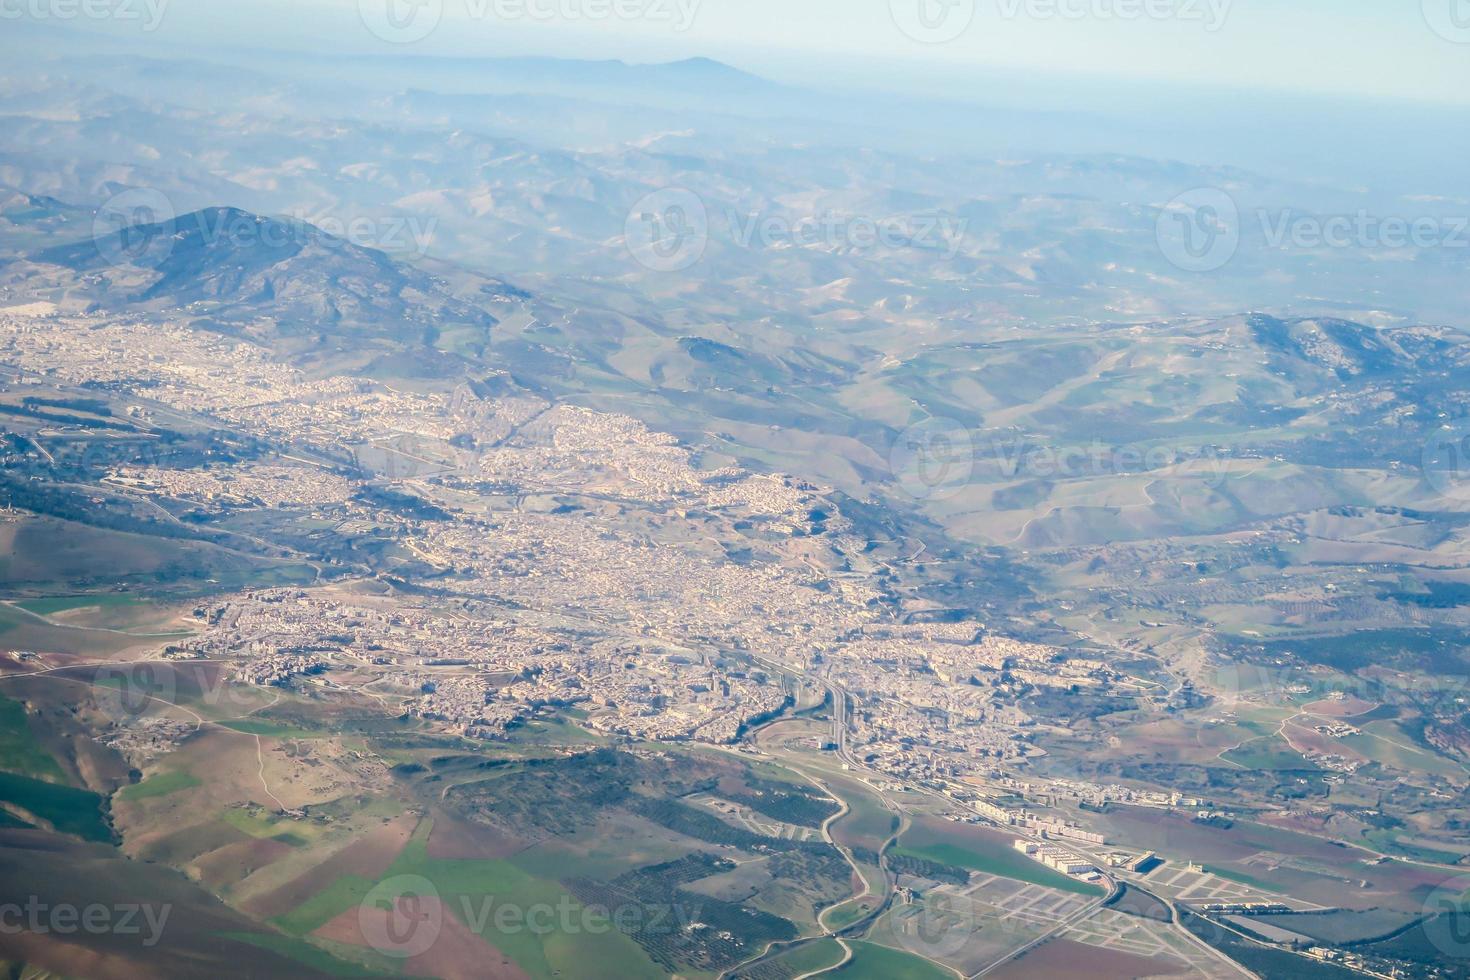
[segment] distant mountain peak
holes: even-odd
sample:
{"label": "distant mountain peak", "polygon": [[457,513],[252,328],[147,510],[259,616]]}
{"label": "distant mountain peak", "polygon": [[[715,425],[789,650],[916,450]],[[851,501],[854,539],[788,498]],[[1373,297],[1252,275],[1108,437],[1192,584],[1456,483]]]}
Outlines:
{"label": "distant mountain peak", "polygon": [[694,71],[754,77],[748,73],[722,62],[703,56],[698,56],[668,63],[668,67]]}
{"label": "distant mountain peak", "polygon": [[33,254],[39,277],[69,296],[111,309],[185,309],[218,322],[251,324],[267,317],[276,326],[254,338],[287,353],[322,353],[328,337],[351,337],[364,348],[376,340],[432,351],[441,330],[457,330],[460,344],[472,355],[484,350],[496,318],[475,299],[459,299],[423,270],[398,262],[378,249],[357,245],[301,220],[273,218],[222,204],[153,223],[140,223]]}
{"label": "distant mountain peak", "polygon": [[127,224],[114,231],[98,230],[92,240],[45,250],[36,256],[39,261],[85,271],[110,267],[150,268],[162,276],[154,289],[165,288],[179,279],[203,280],[213,268],[225,263],[238,268],[242,263],[261,270],[294,258],[313,245],[327,244],[368,264],[381,265],[388,257],[371,249],[359,248],[303,221],[272,218],[222,204],[173,217]]}
{"label": "distant mountain peak", "polygon": [[760,76],[712,58],[698,56],[686,59],[648,67],[662,74],[674,75],[687,80],[710,84],[738,85],[743,88],[758,88],[776,87],[774,83]]}

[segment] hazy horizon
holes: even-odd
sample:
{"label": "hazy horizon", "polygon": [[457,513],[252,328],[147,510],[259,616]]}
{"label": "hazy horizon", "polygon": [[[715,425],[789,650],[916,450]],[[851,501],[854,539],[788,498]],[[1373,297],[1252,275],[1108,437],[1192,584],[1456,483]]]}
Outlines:
{"label": "hazy horizon", "polygon": [[[330,53],[497,57],[534,56],[659,62],[703,56],[786,82],[862,87],[893,92],[931,90],[947,78],[958,84],[994,73],[1023,72],[1026,81],[1103,79],[1119,85],[1184,84],[1189,90],[1236,89],[1256,93],[1470,105],[1470,28],[1461,29],[1450,0],[1422,0],[1390,12],[1368,1],[1330,4],[1318,0],[914,0],[948,15],[907,24],[906,0],[808,0],[803,6],[786,10],[776,0],[625,0],[628,15],[592,17],[598,0],[313,0],[307,4],[253,4],[248,13],[235,5],[209,0],[187,6],[169,0],[115,0],[127,17],[100,20],[48,16],[45,0],[5,7],[7,21],[87,27],[127,41],[225,47],[259,45],[273,49]],[[381,6],[385,22],[413,26],[389,40],[373,33]],[[390,21],[386,15],[390,3],[403,7]],[[996,93],[940,93],[964,98]]]}

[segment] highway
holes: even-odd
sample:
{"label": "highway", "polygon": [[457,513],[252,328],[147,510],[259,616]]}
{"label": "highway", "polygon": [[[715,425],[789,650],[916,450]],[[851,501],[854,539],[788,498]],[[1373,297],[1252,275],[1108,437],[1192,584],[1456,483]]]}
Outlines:
{"label": "highway", "polygon": [[[946,794],[870,768],[853,755],[850,743],[852,696],[841,685],[829,677],[792,669],[787,666],[754,658],[763,666],[778,674],[793,675],[825,690],[831,703],[831,744],[835,746],[834,753],[849,771],[903,786],[908,791],[942,802],[948,807],[963,805]],[[887,853],[907,826],[908,820],[901,807],[876,788],[874,792],[900,817],[901,827],[885,844],[880,855],[880,868],[883,873],[885,894],[878,908],[861,919],[839,930],[826,931],[826,935],[799,941],[769,950],[763,955],[727,972],[727,976],[767,961],[782,953],[830,937],[839,941],[860,936],[890,908],[897,895],[898,879],[888,866]],[[977,980],[1061,934],[1073,925],[1093,914],[1117,893],[1122,881],[1112,873],[1100,870],[1108,892],[1033,941],[1012,951],[965,980]],[[1178,924],[1178,914],[1172,902],[1167,902],[1174,913],[1175,928],[1195,946],[1203,950],[1240,977],[1255,977],[1252,973]],[[1004,831],[1018,838],[1045,844],[1057,843],[1017,827],[1002,827]],[[855,866],[851,855],[826,833],[834,819],[824,827],[824,836]],[[928,960],[960,976],[965,975],[944,964]],[[826,785],[819,783],[825,791],[839,799]],[[1096,856],[1082,850],[1083,855],[1096,861]],[[1124,878],[1137,877],[1124,872]]]}

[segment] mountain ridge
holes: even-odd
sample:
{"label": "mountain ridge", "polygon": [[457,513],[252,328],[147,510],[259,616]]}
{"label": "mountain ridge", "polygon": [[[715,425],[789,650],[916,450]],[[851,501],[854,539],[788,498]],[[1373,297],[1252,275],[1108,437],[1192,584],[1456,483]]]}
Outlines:
{"label": "mountain ridge", "polygon": [[409,351],[437,375],[449,366],[435,363],[454,354],[476,359],[485,353],[498,318],[488,308],[498,300],[522,299],[527,295],[496,279],[469,276],[459,295],[448,280],[396,259],[381,250],[349,241],[303,221],[272,218],[222,204],[162,220],[97,231],[92,238],[43,248],[4,268],[3,279],[28,288],[33,297],[73,309],[140,312],[181,311],[300,359],[323,362],[347,347],[359,347],[376,357],[391,351]]}

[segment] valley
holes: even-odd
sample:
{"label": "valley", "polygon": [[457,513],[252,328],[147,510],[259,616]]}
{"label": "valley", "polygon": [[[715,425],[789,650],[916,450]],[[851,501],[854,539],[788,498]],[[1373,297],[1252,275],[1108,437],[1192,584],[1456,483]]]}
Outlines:
{"label": "valley", "polygon": [[[1277,130],[1278,147],[1162,154],[1172,109],[1131,128],[1077,109],[1021,113],[940,96],[853,95],[769,80],[704,57],[651,64],[200,47],[151,49],[94,32],[56,49],[42,24],[0,35],[7,140],[0,157],[0,960],[7,976],[657,978],[776,980],[957,977],[1466,978],[1470,876],[1470,474],[1466,468],[1470,343],[1463,329],[1464,251],[1439,239],[1329,247],[1263,232],[1346,215],[1410,215],[1437,232],[1454,228],[1466,203],[1426,152],[1387,166],[1350,130],[1326,173],[1304,179],[1272,155],[1321,154],[1323,135]],[[1227,261],[1210,269],[1170,233],[1200,194],[1237,210]]]}

